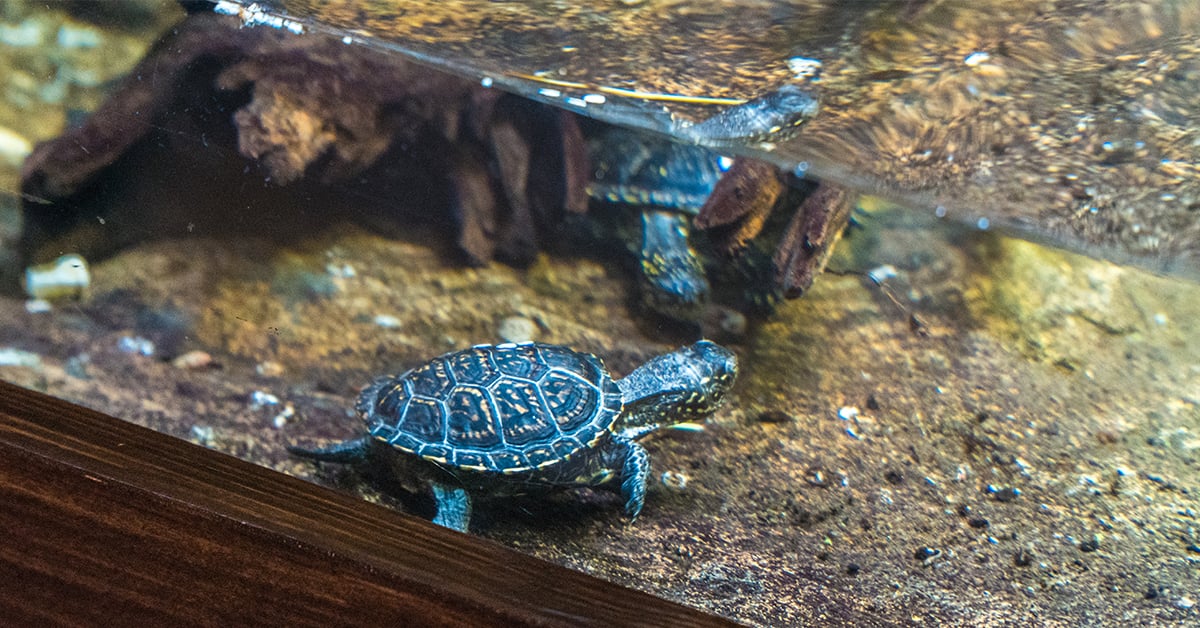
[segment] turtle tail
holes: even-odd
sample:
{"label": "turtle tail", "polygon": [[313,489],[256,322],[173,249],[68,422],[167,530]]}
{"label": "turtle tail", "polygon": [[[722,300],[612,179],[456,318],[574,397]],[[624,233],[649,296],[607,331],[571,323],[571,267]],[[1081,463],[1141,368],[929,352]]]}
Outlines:
{"label": "turtle tail", "polygon": [[371,435],[345,441],[321,448],[310,449],[297,446],[290,446],[286,448],[289,453],[301,457],[324,462],[330,462],[346,464],[359,462],[365,460],[370,448],[372,439]]}

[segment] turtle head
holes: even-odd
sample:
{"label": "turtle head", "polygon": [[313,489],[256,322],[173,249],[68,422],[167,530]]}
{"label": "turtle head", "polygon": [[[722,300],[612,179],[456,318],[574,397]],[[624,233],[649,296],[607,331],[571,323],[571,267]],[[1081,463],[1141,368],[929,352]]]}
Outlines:
{"label": "turtle head", "polygon": [[661,425],[702,419],[720,406],[737,376],[737,358],[731,350],[706,340],[701,341],[671,353],[656,357],[617,382],[622,391],[625,405],[618,431],[633,429],[633,434],[644,434]]}
{"label": "turtle head", "polygon": [[731,350],[707,340],[702,340],[676,352],[696,373],[698,380],[693,387],[697,406],[695,411],[702,415],[710,413],[719,407],[724,400],[725,395],[732,386],[738,373],[737,358]]}

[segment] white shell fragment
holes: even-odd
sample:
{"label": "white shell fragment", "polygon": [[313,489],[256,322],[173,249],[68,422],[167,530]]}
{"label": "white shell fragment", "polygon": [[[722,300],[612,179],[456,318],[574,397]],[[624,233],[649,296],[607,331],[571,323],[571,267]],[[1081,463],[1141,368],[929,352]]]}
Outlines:
{"label": "white shell fragment", "polygon": [[40,368],[42,363],[40,355],[27,351],[10,347],[2,347],[0,350],[0,367],[9,367]]}
{"label": "white shell fragment", "polygon": [[28,295],[35,299],[52,300],[66,298],[79,298],[90,284],[90,274],[86,261],[82,256],[68,253],[51,262],[27,268],[25,275],[25,289]]}
{"label": "white shell fragment", "polygon": [[32,145],[30,141],[16,132],[6,127],[0,127],[0,158],[9,163],[15,166],[21,164],[26,157],[32,152]]}

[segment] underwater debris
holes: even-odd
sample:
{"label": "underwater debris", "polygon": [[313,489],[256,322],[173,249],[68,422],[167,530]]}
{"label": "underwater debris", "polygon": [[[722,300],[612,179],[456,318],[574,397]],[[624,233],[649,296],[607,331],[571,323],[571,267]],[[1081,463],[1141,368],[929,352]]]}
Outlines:
{"label": "underwater debris", "polygon": [[[84,124],[34,148],[22,171],[22,193],[40,202],[25,202],[21,254],[35,260],[68,242],[89,258],[110,253],[149,233],[157,235],[223,233],[238,229],[284,239],[341,213],[376,227],[393,229],[412,220],[449,226],[469,263],[482,264],[496,257],[529,263],[560,212],[585,206],[582,141],[572,115],[374,50],[325,37],[297,37],[269,28],[241,28],[237,18],[201,13],[186,17],[144,60]],[[184,187],[151,196],[193,199],[188,204],[165,207],[91,205],[85,215],[71,198],[102,177],[112,185]],[[238,202],[197,192],[216,187],[247,190]],[[141,230],[88,228],[99,216],[109,224],[139,224]],[[248,205],[260,213],[251,221],[235,211]],[[192,140],[198,136],[210,150],[196,151]]]}
{"label": "underwater debris", "polygon": [[90,285],[91,277],[86,260],[78,254],[66,254],[48,263],[26,268],[24,286],[27,293],[32,299],[49,301],[68,298],[79,298]]}

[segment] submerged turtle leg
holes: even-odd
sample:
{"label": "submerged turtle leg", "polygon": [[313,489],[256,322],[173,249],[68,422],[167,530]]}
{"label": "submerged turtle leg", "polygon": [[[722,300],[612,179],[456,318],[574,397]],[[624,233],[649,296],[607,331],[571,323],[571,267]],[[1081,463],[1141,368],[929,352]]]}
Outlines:
{"label": "submerged turtle leg", "polygon": [[360,438],[341,442],[323,448],[309,449],[296,446],[288,446],[286,450],[294,455],[319,461],[341,463],[345,464],[359,462],[365,459],[372,445],[373,438],[369,435]]}
{"label": "submerged turtle leg", "polygon": [[697,255],[688,242],[690,217],[678,211],[655,210],[646,208],[642,215],[642,246],[640,254],[643,297],[648,307],[666,316],[680,320],[695,321],[700,317],[709,292],[709,285],[702,265]]}
{"label": "submerged turtle leg", "polygon": [[466,534],[471,513],[471,503],[469,494],[462,488],[434,482],[431,487],[436,504],[437,513],[431,522]]}
{"label": "submerged turtle leg", "polygon": [[626,499],[625,512],[632,520],[636,520],[641,511],[643,506],[647,480],[650,470],[649,455],[643,446],[622,435],[614,435],[612,439],[613,451],[621,461],[620,473],[621,487],[621,494]]}

